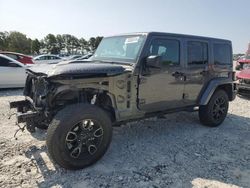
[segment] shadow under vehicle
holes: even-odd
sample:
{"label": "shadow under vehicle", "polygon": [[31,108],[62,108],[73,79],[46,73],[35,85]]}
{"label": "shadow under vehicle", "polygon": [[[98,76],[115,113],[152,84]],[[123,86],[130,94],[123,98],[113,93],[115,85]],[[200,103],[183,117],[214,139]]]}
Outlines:
{"label": "shadow under vehicle", "polygon": [[195,36],[154,32],[147,33],[136,33],[107,37],[103,39],[90,60],[81,62],[77,61],[63,64],[40,66],[33,67],[27,70],[28,75],[24,92],[25,100],[10,102],[10,108],[17,108],[18,113],[17,118],[19,123],[25,122],[29,131],[34,131],[35,127],[44,129],[48,128],[46,140],[50,157],[62,167],[70,169],[81,169],[94,163],[104,155],[110,143],[112,136],[112,126],[153,116],[158,116],[168,113],[180,111],[199,111],[199,117],[202,124],[212,127],[220,125],[224,120],[227,114],[229,102],[234,100],[236,92],[235,75],[233,71],[232,54],[232,45],[230,41],[226,40]]}

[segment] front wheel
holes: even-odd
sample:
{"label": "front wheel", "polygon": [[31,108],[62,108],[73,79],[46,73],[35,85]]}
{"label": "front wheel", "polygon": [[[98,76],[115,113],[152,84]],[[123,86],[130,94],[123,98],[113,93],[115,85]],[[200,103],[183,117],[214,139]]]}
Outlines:
{"label": "front wheel", "polygon": [[64,168],[76,170],[77,169],[81,169],[90,165],[94,163],[100,159],[105,153],[110,143],[112,135],[112,130],[111,121],[109,117],[106,112],[99,108],[93,105],[85,104],[78,104],[74,105],[71,105],[65,108],[58,113],[53,119],[51,124],[48,129],[47,138],[46,142],[47,144],[49,154],[53,161],[54,161]]}
{"label": "front wheel", "polygon": [[201,123],[206,126],[212,127],[216,127],[220,125],[224,120],[226,116],[228,111],[229,101],[227,93],[223,90],[217,90],[213,95],[207,105],[201,106],[199,108],[199,118]]}

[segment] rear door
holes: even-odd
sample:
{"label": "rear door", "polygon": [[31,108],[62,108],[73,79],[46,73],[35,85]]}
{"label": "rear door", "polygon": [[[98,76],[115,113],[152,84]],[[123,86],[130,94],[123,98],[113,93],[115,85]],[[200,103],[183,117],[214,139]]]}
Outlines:
{"label": "rear door", "polygon": [[210,76],[210,72],[208,67],[209,61],[209,50],[210,52],[209,45],[209,41],[203,40],[199,40],[189,39],[191,40],[186,40],[186,60],[185,81],[185,87],[183,97],[185,104],[189,105],[193,105],[197,103],[197,100],[204,84],[208,81]]}

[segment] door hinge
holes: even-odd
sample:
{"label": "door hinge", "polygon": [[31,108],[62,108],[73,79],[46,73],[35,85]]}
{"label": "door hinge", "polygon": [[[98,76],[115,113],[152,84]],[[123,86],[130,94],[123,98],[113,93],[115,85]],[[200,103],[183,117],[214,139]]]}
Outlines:
{"label": "door hinge", "polygon": [[139,105],[142,105],[146,103],[146,100],[144,99],[139,99]]}
{"label": "door hinge", "polygon": [[182,99],[183,98],[184,99],[188,99],[189,97],[188,93],[183,93]]}

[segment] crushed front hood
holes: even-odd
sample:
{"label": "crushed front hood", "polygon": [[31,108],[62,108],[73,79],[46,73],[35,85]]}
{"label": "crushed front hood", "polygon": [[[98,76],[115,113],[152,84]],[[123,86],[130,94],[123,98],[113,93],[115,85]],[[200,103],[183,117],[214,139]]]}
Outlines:
{"label": "crushed front hood", "polygon": [[82,76],[101,75],[112,76],[124,73],[125,72],[129,71],[128,67],[123,65],[107,63],[95,62],[78,62],[80,63],[75,63],[50,65],[48,64],[38,65],[27,68],[27,71],[32,73],[36,75],[43,75],[48,77],[49,78],[59,76],[76,76]]}

